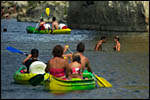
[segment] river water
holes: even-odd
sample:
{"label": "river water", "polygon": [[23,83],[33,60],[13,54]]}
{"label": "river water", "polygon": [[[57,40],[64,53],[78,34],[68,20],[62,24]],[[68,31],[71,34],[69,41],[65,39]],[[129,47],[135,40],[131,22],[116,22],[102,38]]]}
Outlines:
{"label": "river water", "polygon": [[[73,29],[70,35],[61,35],[39,34],[27,34],[26,30],[26,26],[36,26],[36,23],[22,22],[18,22],[14,19],[8,19],[10,20],[2,19],[1,22],[1,98],[4,99],[148,99],[149,97],[149,33],[141,32],[120,32],[122,33],[116,32],[100,32],[85,30],[81,30]],[[80,42],[85,43],[86,49],[84,55],[88,57],[90,61],[91,69],[92,67],[93,72],[109,81],[113,86],[112,88],[100,88],[98,87],[92,90],[85,91],[79,92],[72,92],[60,95],[56,95],[49,92],[43,90],[43,86],[38,86],[34,87],[30,85],[25,85],[15,84],[13,79],[13,75],[19,68],[25,56],[10,52],[5,49],[8,45],[16,48],[24,52],[30,53],[31,49],[35,48],[39,49],[40,56],[39,57],[41,60],[47,62],[52,56],[51,52],[55,45],[59,44],[63,46],[67,44],[69,45],[72,51],[76,52],[76,45]],[[96,43],[103,34],[108,38],[105,44],[103,44],[103,51],[93,51]],[[120,36],[121,50],[120,52],[114,52],[112,48],[114,46],[113,37],[116,35]],[[3,28],[7,28],[7,32],[3,32]]]}

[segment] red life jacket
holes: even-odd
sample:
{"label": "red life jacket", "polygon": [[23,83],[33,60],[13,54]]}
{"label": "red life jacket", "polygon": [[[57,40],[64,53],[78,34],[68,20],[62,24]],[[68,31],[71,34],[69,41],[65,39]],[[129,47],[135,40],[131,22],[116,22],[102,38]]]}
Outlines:
{"label": "red life jacket", "polygon": [[45,30],[45,28],[44,24],[40,26],[40,30]]}

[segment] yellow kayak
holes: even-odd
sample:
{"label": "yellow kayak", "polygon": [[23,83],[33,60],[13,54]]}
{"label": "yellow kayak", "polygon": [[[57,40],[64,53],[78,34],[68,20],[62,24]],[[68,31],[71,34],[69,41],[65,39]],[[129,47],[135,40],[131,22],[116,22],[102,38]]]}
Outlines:
{"label": "yellow kayak", "polygon": [[44,85],[45,85],[45,90],[49,90],[54,93],[60,93],[72,91],[77,90],[87,90],[94,89],[96,86],[96,82],[94,77],[95,76],[91,74],[93,73],[87,72],[83,72],[83,75],[84,79],[73,78],[72,80],[64,80],[59,78],[53,77],[55,76],[50,75],[49,79],[46,81]]}
{"label": "yellow kayak", "polygon": [[[29,82],[29,78],[30,79],[35,76],[39,74],[33,73],[21,73],[22,68],[23,69],[27,69],[25,68],[27,67],[23,66],[18,69],[20,70],[17,70],[13,76],[13,78],[15,82],[15,83],[24,84],[30,84]],[[49,75],[47,72],[44,76],[44,80],[47,80],[49,76]],[[42,85],[44,81],[42,81],[41,83]]]}
{"label": "yellow kayak", "polygon": [[[30,26],[29,25],[26,29],[28,33],[42,34],[51,34],[51,30],[38,30],[34,27]],[[65,29],[61,29],[53,30],[52,34],[70,34],[71,33],[71,29],[69,28]]]}

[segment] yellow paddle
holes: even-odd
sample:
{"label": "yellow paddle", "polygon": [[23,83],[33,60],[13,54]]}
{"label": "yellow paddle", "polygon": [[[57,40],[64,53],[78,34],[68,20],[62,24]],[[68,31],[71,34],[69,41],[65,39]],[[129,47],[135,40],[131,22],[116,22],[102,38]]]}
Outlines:
{"label": "yellow paddle", "polygon": [[[46,15],[48,16],[48,20],[49,20],[50,10],[50,8],[46,8],[45,11]],[[47,30],[49,31],[49,29]],[[50,32],[48,32],[48,33],[49,33]]]}
{"label": "yellow paddle", "polygon": [[46,8],[46,10],[45,11],[47,16],[51,15],[50,14],[50,8]]}
{"label": "yellow paddle", "polygon": [[93,73],[98,81],[96,82],[98,83],[100,87],[108,87],[106,88],[112,87],[112,84],[110,83],[102,77],[97,76],[95,73]]}

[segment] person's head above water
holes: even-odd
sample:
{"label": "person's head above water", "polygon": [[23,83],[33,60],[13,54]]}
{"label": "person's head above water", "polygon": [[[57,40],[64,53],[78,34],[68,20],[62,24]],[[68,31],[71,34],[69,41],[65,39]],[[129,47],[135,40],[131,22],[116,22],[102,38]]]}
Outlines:
{"label": "person's head above water", "polygon": [[39,53],[38,49],[33,49],[31,50],[32,58],[37,58],[39,54]]}
{"label": "person's head above water", "polygon": [[60,45],[56,45],[53,50],[52,53],[54,57],[62,57],[63,53],[63,47]]}
{"label": "person's head above water", "polygon": [[107,38],[105,36],[101,36],[100,40],[103,40]]}
{"label": "person's head above water", "polygon": [[83,53],[85,49],[85,45],[81,42],[77,45],[77,51],[81,53]]}
{"label": "person's head above water", "polygon": [[56,21],[56,17],[54,17],[53,16],[52,21]]}
{"label": "person's head above water", "polygon": [[120,41],[120,40],[119,36],[115,36],[114,39],[115,40]]}

